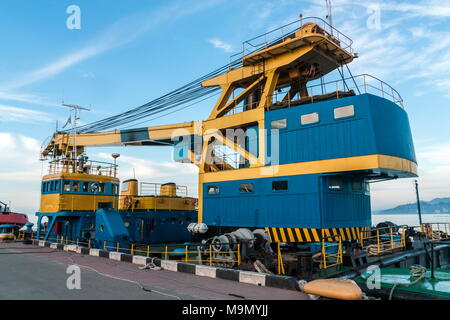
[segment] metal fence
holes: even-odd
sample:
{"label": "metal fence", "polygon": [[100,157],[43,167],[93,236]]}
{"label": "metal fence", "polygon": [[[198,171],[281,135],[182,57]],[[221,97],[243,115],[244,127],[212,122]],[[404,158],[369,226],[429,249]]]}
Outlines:
{"label": "metal fence", "polygon": [[396,250],[403,250],[406,246],[406,234],[407,226],[398,226],[398,229],[393,227],[389,227],[373,228],[360,231],[360,241],[361,247],[367,251],[368,256],[375,256],[393,252]]}

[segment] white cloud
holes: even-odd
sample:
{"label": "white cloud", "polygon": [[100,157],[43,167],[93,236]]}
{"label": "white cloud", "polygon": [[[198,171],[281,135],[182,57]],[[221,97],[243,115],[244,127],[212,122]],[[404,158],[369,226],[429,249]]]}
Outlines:
{"label": "white cloud", "polygon": [[0,200],[5,202],[12,201],[12,210],[32,214],[38,210],[40,194],[40,183],[43,166],[39,160],[40,142],[34,138],[17,134],[6,132],[0,132],[0,148],[1,152],[0,163]]}
{"label": "white cloud", "polygon": [[1,105],[0,103],[0,122],[2,121],[13,122],[30,123],[47,122],[51,122],[54,117],[47,113],[25,108],[13,107],[15,106]]}
{"label": "white cloud", "polygon": [[229,53],[233,52],[233,46],[219,39],[215,38],[212,38],[207,41],[210,43],[216,48],[224,50],[225,52],[229,52]]}
{"label": "white cloud", "polygon": [[[193,164],[178,163],[173,161],[168,161],[158,162],[150,160],[122,155],[119,159],[119,177],[122,181],[135,177],[141,182],[163,183],[174,182],[180,185],[184,185],[188,186],[190,196],[197,196],[198,167]],[[94,157],[107,161],[111,161],[111,155],[107,153],[99,153]]]}

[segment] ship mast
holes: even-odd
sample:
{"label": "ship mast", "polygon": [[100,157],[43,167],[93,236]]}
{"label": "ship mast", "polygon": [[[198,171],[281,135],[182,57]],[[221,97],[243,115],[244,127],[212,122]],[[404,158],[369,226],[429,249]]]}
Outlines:
{"label": "ship mast", "polygon": [[[77,165],[77,146],[76,142],[77,128],[77,120],[79,120],[79,117],[81,110],[90,111],[90,109],[77,105],[69,104],[65,104],[63,101],[62,106],[70,108],[70,113],[71,115],[73,110],[74,116],[73,121],[71,121],[72,126],[73,138],[73,146],[72,155],[74,163],[74,167],[78,166]],[[70,117],[69,120],[71,119]]]}

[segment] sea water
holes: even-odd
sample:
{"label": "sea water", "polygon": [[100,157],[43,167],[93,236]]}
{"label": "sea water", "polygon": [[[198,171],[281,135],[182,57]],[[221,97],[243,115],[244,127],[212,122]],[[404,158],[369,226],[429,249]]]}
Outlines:
{"label": "sea water", "polygon": [[[418,214],[384,214],[380,215],[376,214],[372,214],[372,225],[375,225],[381,222],[389,221],[399,225],[419,226],[419,218]],[[446,223],[450,224],[450,214],[423,214],[422,219],[423,223]]]}

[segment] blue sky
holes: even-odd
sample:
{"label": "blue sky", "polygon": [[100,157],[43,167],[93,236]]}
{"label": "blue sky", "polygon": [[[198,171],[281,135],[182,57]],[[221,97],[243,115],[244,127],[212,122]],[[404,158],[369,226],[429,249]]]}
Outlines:
{"label": "blue sky", "polygon": [[[45,172],[45,164],[39,162],[39,150],[42,143],[54,130],[56,121],[64,122],[69,114],[61,105],[61,101],[91,107],[92,111],[82,113],[82,122],[86,123],[139,106],[227,63],[230,55],[238,51],[245,40],[297,19],[298,15],[326,17],[325,1],[293,0],[223,0],[178,1],[160,0],[38,0],[1,0],[0,5],[0,37],[2,44],[0,55],[0,186],[0,200],[12,201],[14,209],[32,214],[39,207],[39,186],[41,174]],[[368,1],[334,0],[334,26],[351,38],[360,57],[350,65],[353,74],[368,73],[384,80],[397,89],[403,97],[410,119],[418,158],[422,199],[450,196],[450,132],[448,128],[450,93],[450,3],[443,1]],[[173,163],[170,148],[94,148],[87,151],[92,158],[109,159],[112,152],[120,152],[121,178],[129,178],[135,168],[136,177],[146,181],[161,182],[173,181],[189,186],[191,193],[196,194],[196,170],[194,166]],[[415,200],[412,179],[374,184],[372,191],[372,207],[376,210]],[[205,101],[199,105],[143,126],[206,119],[214,101]],[[77,4],[81,10],[81,30],[68,30],[66,8]]]}

